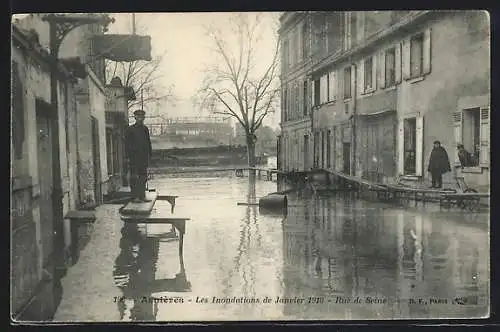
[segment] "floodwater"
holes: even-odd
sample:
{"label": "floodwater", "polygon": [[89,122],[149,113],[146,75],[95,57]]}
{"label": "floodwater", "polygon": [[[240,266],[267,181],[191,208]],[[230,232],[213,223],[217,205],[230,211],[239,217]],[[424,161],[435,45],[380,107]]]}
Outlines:
{"label": "floodwater", "polygon": [[[121,321],[167,321],[326,320],[436,318],[475,318],[489,316],[489,215],[484,213],[442,212],[435,206],[408,208],[356,199],[346,195],[322,197],[300,197],[290,193],[287,215],[260,212],[258,206],[236,204],[252,202],[276,189],[276,183],[233,177],[207,177],[175,178],[156,175],[149,185],[164,194],[179,195],[174,214],[188,217],[184,241],[183,272],[178,253],[179,240],[164,237],[171,229],[171,225],[123,225],[119,243],[120,249],[113,268],[114,286],[122,296],[114,299]],[[157,209],[171,209],[167,202],[157,202]]]}

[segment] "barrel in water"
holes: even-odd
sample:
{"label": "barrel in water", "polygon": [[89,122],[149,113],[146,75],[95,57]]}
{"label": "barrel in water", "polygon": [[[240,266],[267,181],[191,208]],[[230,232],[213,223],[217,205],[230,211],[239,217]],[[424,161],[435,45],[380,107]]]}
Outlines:
{"label": "barrel in water", "polygon": [[276,193],[268,194],[269,195],[262,197],[259,201],[259,209],[263,211],[276,212],[283,212],[287,210],[287,205],[288,203],[286,195]]}

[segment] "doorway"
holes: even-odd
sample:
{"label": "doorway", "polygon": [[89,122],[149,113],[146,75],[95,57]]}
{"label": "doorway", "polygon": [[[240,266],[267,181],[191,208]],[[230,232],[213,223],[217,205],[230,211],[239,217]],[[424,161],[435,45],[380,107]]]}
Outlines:
{"label": "doorway", "polygon": [[100,156],[99,134],[99,130],[98,121],[95,117],[91,117],[92,144],[93,167],[94,173],[94,189],[95,201],[96,205],[102,204],[101,203],[102,198],[101,181]]}
{"label": "doorway", "polygon": [[53,179],[53,134],[51,112],[50,105],[42,101],[37,99],[36,104],[37,147],[38,178],[40,191],[40,195],[38,199],[40,210],[40,224],[42,248],[42,263],[45,267],[49,263],[54,246],[53,239],[53,231],[55,230],[53,204],[53,190],[54,186]]}
{"label": "doorway", "polygon": [[351,166],[350,167],[351,161],[351,143],[348,143],[344,142],[343,145],[343,173],[350,175],[348,174],[350,174]]}

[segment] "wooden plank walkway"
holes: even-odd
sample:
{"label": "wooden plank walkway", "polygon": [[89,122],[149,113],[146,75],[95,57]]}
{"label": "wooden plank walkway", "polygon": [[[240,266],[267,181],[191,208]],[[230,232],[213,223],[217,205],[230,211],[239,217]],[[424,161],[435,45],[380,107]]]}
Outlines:
{"label": "wooden plank walkway", "polygon": [[[154,190],[146,192],[146,197],[152,201],[137,203],[131,202],[129,203],[121,209],[121,218],[123,222],[139,224],[170,224],[178,230],[180,234],[179,239],[179,258],[181,269],[181,275],[185,274],[183,255],[184,237],[186,230],[186,221],[191,219],[190,218],[175,214],[174,211],[175,201],[178,196],[168,195],[160,195],[160,193]],[[168,201],[171,206],[171,210],[166,209],[158,210],[154,209],[154,206],[157,201]]]}
{"label": "wooden plank walkway", "polygon": [[355,183],[356,184],[364,186],[371,190],[380,191],[386,191],[387,189],[385,186],[359,177],[352,176],[339,172],[328,170],[327,172],[332,174],[345,180],[347,180]]}
{"label": "wooden plank walkway", "polygon": [[125,205],[121,210],[122,215],[123,214],[136,214],[134,215],[140,214],[142,215],[151,213],[158,196],[158,193],[155,191],[147,191],[146,194],[146,198],[151,201],[149,202],[130,202]]}
{"label": "wooden plank walkway", "polygon": [[487,193],[449,193],[447,194],[442,194],[443,197],[448,198],[489,198],[491,194]]}
{"label": "wooden plank walkway", "polygon": [[405,192],[412,193],[418,193],[427,194],[425,193],[432,194],[450,194],[450,191],[446,190],[421,188],[416,188],[408,187],[397,185],[393,185],[387,184],[389,185],[384,185],[391,191]]}

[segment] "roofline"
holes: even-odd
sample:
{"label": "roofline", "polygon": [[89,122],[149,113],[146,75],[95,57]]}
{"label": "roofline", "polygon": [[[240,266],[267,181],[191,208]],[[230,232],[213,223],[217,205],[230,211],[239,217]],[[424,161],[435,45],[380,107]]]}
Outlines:
{"label": "roofline", "polygon": [[[14,24],[11,24],[12,30],[12,42],[16,44],[16,42],[31,54],[35,56],[34,57],[40,64],[44,64],[49,66],[49,73],[50,71],[50,66],[54,61],[47,51],[41,45],[33,43],[21,30],[21,29]],[[58,72],[64,76],[69,79],[76,79],[69,71],[61,61],[57,58],[57,66]]]}

